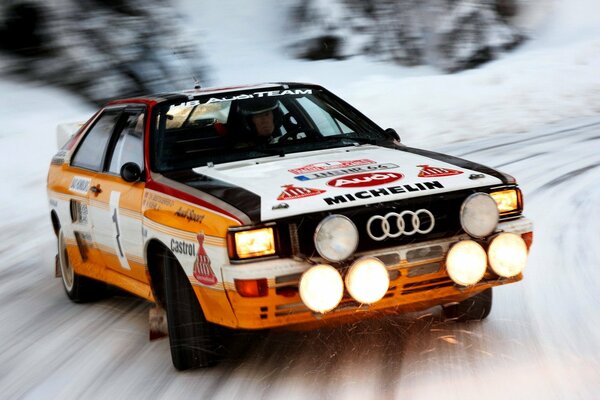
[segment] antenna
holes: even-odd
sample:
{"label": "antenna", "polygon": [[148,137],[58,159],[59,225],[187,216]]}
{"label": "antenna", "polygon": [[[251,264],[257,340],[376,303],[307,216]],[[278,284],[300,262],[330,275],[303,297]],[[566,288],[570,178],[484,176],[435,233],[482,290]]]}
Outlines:
{"label": "antenna", "polygon": [[175,55],[177,59],[181,64],[184,69],[187,69],[191,76],[194,82],[194,89],[201,89],[201,84],[199,80],[196,77],[193,72],[189,67],[189,66],[184,63],[182,59],[179,55],[177,51],[174,49],[172,49],[173,54]]}

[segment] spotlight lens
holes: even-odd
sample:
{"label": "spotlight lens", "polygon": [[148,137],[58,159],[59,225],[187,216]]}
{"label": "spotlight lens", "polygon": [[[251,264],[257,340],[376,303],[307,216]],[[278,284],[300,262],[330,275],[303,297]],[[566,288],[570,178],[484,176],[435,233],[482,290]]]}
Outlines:
{"label": "spotlight lens", "polygon": [[491,243],[488,252],[491,267],[496,274],[502,277],[512,277],[517,275],[522,272],[525,267],[527,259],[527,246],[521,236],[511,233],[500,233]]}
{"label": "spotlight lens", "polygon": [[487,265],[487,259],[485,251],[482,246],[475,242],[470,240],[465,240],[459,242],[452,247],[448,253],[446,263],[447,272],[452,280],[456,283],[463,286],[470,286],[480,281],[483,277],[485,273]]}
{"label": "spotlight lens", "polygon": [[497,203],[489,194],[483,193],[474,193],[463,202],[460,212],[460,219],[462,227],[469,235],[477,238],[481,238],[489,235],[496,229],[499,219],[499,213]]}
{"label": "spotlight lens", "polygon": [[389,287],[389,274],[382,261],[373,257],[361,258],[353,264],[346,275],[345,281],[347,290],[354,299],[360,303],[367,304],[371,304],[381,300],[386,293]]}
{"label": "spotlight lens", "polygon": [[338,305],[342,298],[344,289],[342,278],[339,272],[333,267],[329,265],[321,264],[312,267],[305,272],[300,279],[299,288],[300,297],[305,305],[314,312],[324,313],[333,309]]}
{"label": "spotlight lens", "polygon": [[341,215],[330,215],[321,221],[315,230],[314,241],[318,253],[325,259],[332,262],[336,262],[341,261],[349,257],[355,250],[358,244],[359,237],[357,228],[349,218]]}

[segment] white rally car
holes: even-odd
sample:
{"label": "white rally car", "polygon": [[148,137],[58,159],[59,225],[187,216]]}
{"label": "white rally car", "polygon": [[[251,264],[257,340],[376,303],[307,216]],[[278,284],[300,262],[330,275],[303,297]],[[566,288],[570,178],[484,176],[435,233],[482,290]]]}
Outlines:
{"label": "white rally car", "polygon": [[213,364],[226,342],[222,329],[258,329],[278,327],[308,327],[442,306],[446,317],[461,321],[486,318],[492,306],[492,287],[521,280],[532,238],[532,223],[522,215],[523,198],[514,178],[493,169],[455,157],[404,146],[393,129],[383,130],[351,106],[320,86],[294,83],[278,83],[247,87],[201,89],[114,101],[101,108],[53,157],[47,179],[51,218],[58,241],[57,272],[70,299],[80,302],[98,299],[108,285],[117,286],[155,303],[154,322],[165,316],[174,367],[184,369]]}

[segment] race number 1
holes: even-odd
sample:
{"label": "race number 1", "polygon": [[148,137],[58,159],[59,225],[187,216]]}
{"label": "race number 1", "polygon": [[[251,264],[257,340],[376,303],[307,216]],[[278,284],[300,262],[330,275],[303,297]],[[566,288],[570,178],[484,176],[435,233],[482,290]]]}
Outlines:
{"label": "race number 1", "polygon": [[123,269],[132,270],[127,260],[123,246],[121,240],[121,233],[119,221],[120,220],[119,213],[120,192],[112,191],[110,197],[110,201],[109,205],[110,209],[110,213],[113,224],[112,223],[113,231],[113,237],[115,241],[114,246],[115,244],[116,253],[119,259],[121,265]]}

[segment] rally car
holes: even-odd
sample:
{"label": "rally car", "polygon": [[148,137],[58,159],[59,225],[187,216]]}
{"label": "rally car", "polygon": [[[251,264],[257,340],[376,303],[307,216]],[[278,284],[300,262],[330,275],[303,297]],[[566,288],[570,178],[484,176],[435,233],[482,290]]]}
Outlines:
{"label": "rally car", "polygon": [[532,222],[523,216],[523,197],[514,177],[484,166],[451,156],[405,146],[393,129],[382,129],[350,105],[322,87],[308,84],[275,83],[252,86],[191,90],[109,102],[78,130],[52,159],[48,177],[50,216],[58,244],[57,273],[69,298],[79,303],[100,298],[108,285],[118,287],[157,304],[152,310],[154,326],[159,333],[161,318],[165,317],[174,367],[184,369],[212,365],[219,357],[224,329],[315,328],[328,324],[442,306],[445,318],[461,321],[484,319],[492,307],[492,287],[520,281],[532,240]]}

